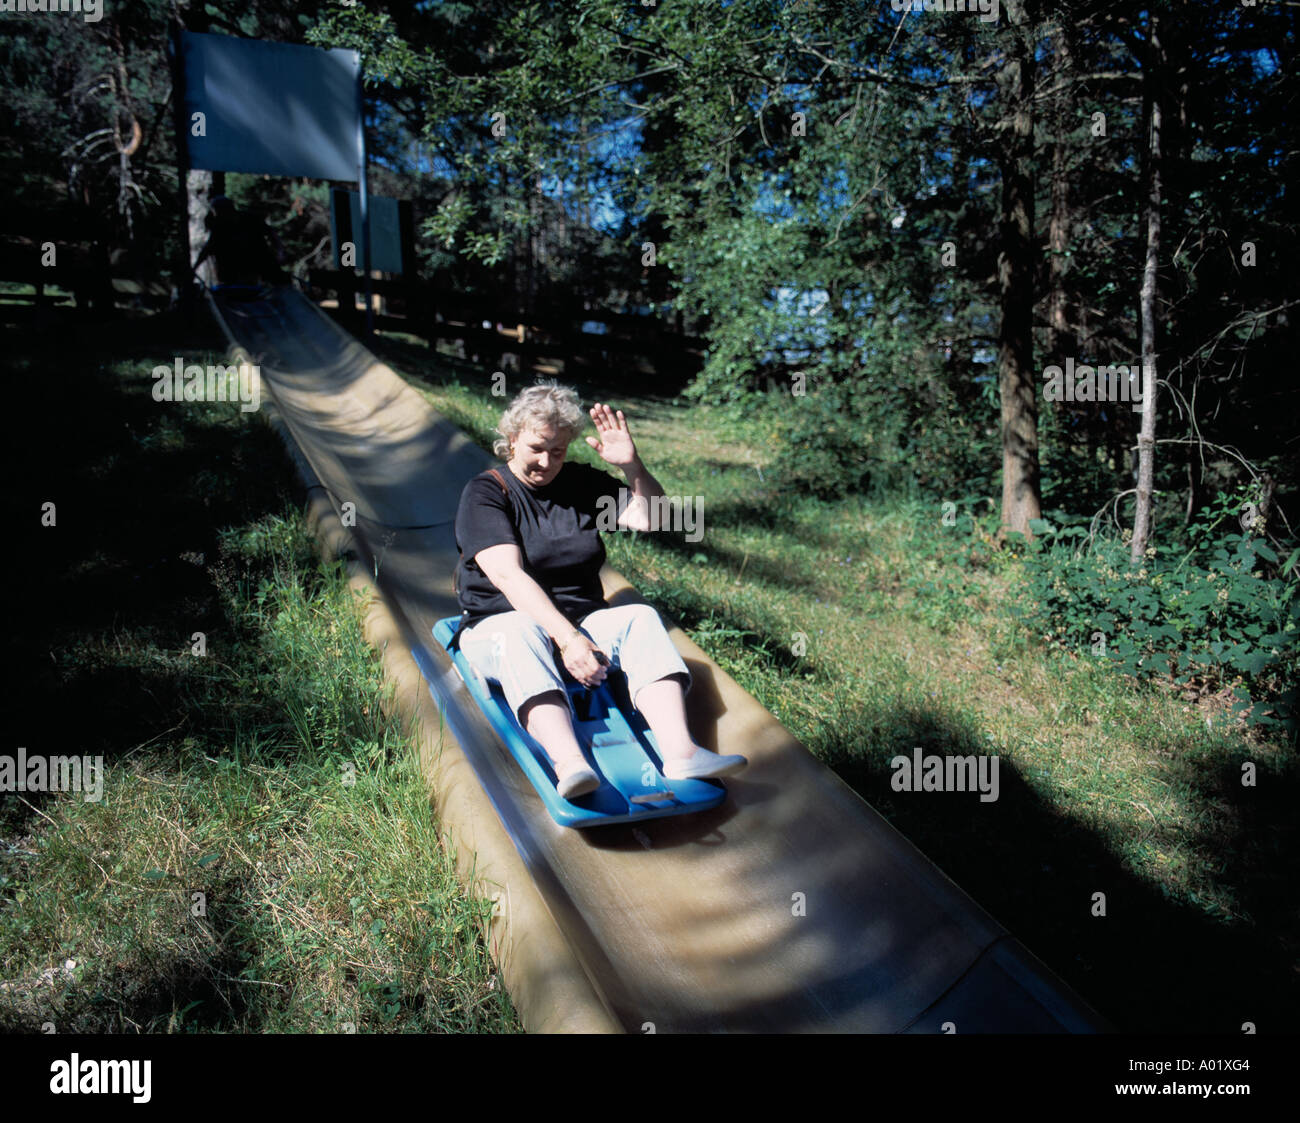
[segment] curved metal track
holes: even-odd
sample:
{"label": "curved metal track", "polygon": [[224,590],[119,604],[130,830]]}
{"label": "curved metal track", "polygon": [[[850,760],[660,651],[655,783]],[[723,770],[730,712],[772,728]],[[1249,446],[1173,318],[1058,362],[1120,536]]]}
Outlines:
{"label": "curved metal track", "polygon": [[[354,536],[448,725],[606,1010],[628,1031],[795,1031],[942,1032],[947,1022],[958,1032],[1093,1032],[1109,1028],[1082,1000],[795,739],[680,631],[671,631],[696,680],[687,700],[692,731],[709,748],[745,752],[752,765],[728,783],[731,798],[715,811],[583,833],[556,826],[430,635],[435,620],[459,612],[450,584],[456,556],[452,526],[462,486],[492,461],[395,374],[297,291],[285,288],[256,303],[212,302],[228,338],[260,364],[263,384],[297,447],[343,515],[355,511]],[[611,604],[640,599],[615,571],[602,573]]]}

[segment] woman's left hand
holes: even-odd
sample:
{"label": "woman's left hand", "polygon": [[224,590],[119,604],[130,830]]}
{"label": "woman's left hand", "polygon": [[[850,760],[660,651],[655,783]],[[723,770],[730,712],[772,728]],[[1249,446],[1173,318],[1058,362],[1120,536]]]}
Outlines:
{"label": "woman's left hand", "polygon": [[622,468],[634,463],[637,458],[635,445],[630,435],[623,411],[614,411],[602,403],[597,403],[589,412],[601,438],[586,437],[587,443],[611,466]]}

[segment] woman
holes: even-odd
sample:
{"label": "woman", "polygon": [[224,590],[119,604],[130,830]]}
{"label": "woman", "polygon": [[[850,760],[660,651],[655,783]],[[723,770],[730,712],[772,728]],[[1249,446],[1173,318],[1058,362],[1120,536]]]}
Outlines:
{"label": "woman", "polygon": [[[667,779],[726,776],[746,766],[744,756],[718,756],[693,743],[686,724],[684,697],[691,676],[654,610],[644,604],[610,608],[604,599],[599,574],[606,555],[597,530],[597,517],[617,503],[624,486],[601,470],[565,462],[568,446],[586,424],[576,392],[552,381],[524,389],[503,413],[494,452],[508,460],[504,470],[492,469],[470,480],[462,493],[454,530],[460,557],[457,574],[462,617],[457,635],[461,652],[484,677],[498,682],[521,724],[552,758],[560,796],[570,800],[597,789],[600,780],[586,761],[575,734],[558,660],[574,679],[589,688],[602,682],[612,659],[627,675],[630,697],[655,735]],[[632,498],[618,516],[618,525],[637,530],[650,528],[646,501],[665,492],[640,461],[623,414],[599,403],[589,411],[600,437],[586,439],[605,462],[624,471]]]}

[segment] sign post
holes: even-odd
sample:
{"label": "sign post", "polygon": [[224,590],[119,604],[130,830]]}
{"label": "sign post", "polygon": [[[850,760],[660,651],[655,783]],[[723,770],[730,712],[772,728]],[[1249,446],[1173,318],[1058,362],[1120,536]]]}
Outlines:
{"label": "sign post", "polygon": [[372,337],[374,325],[372,272],[371,267],[371,240],[368,189],[368,165],[365,140],[364,109],[363,68],[358,64],[357,79],[357,139],[361,229],[363,246],[363,262],[366,314],[365,325],[365,336],[368,342]]}
{"label": "sign post", "polygon": [[371,275],[368,167],[364,121],[363,69],[359,52],[187,31],[174,22],[169,43],[172,60],[182,215],[187,221],[186,174],[190,169],[355,181],[359,186],[366,302],[366,335],[373,333],[373,288]]}

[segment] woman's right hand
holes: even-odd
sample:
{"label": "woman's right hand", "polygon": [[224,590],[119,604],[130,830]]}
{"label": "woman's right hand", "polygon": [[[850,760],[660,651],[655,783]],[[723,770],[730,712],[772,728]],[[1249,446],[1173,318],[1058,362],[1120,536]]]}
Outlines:
{"label": "woman's right hand", "polygon": [[585,634],[579,632],[566,643],[561,653],[562,660],[566,668],[576,681],[589,688],[600,684],[606,677],[609,660]]}

